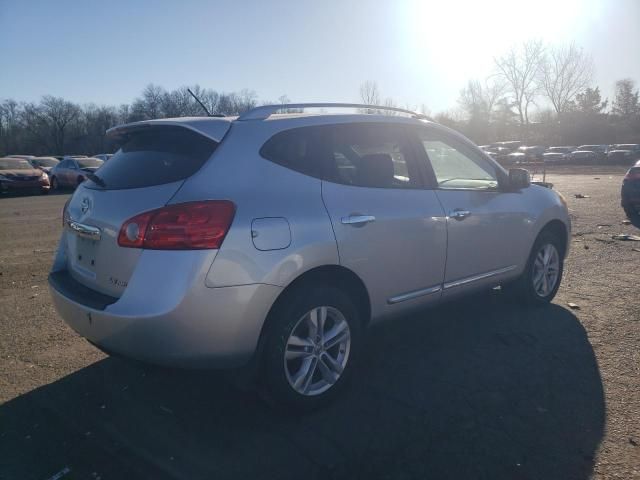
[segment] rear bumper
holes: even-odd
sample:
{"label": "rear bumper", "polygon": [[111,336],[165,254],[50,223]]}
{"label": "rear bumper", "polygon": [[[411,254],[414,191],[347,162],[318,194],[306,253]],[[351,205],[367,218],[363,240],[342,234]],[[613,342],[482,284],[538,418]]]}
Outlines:
{"label": "rear bumper", "polygon": [[125,294],[113,303],[106,305],[89,301],[84,302],[64,288],[54,278],[50,276],[50,288],[55,307],[63,319],[79,334],[106,351],[141,361],[160,365],[192,368],[235,367],[246,364],[255,351],[264,321],[270,308],[283,288],[271,285],[258,284],[208,289],[203,282],[198,285],[190,282],[190,288],[183,293],[170,295],[174,299],[169,302],[160,285],[156,294],[137,299]]}

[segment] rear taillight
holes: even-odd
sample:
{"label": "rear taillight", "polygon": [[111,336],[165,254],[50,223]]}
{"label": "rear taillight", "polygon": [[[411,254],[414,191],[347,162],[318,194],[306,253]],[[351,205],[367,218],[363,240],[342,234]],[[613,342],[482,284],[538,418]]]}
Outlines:
{"label": "rear taillight", "polygon": [[640,180],[640,168],[636,167],[630,169],[627,173],[624,178],[624,180]]}
{"label": "rear taillight", "polygon": [[225,200],[216,200],[212,201],[192,202],[167,206],[159,209],[140,214],[126,221],[121,227],[118,238],[118,244],[123,247],[135,248],[180,250],[199,249],[216,249],[220,247],[232,223],[235,212],[235,206],[232,202]]}

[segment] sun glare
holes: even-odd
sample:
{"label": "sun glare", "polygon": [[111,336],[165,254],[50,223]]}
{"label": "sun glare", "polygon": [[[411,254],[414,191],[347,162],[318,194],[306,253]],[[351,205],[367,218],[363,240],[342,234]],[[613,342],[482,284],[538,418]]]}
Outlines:
{"label": "sun glare", "polygon": [[554,43],[570,37],[575,26],[573,22],[579,10],[585,8],[585,3],[578,0],[534,0],[524,1],[502,0],[466,1],[425,1],[415,0],[406,4],[402,12],[400,28],[405,41],[403,56],[406,62],[423,65],[425,75],[434,73],[467,77],[480,76],[493,66],[488,59],[501,54],[512,45],[526,39],[535,38]]}

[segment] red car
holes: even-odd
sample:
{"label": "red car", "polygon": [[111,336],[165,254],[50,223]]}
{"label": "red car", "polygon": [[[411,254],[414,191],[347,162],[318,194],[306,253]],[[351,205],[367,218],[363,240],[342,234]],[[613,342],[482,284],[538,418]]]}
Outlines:
{"label": "red car", "polygon": [[49,180],[46,173],[33,167],[28,160],[16,158],[0,158],[0,193],[35,191],[45,194],[49,192],[50,186]]}

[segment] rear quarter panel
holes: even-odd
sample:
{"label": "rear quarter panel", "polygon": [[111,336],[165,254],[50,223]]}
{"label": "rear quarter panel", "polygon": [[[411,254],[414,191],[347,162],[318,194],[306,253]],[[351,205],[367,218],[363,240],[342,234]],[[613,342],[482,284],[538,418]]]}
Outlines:
{"label": "rear quarter panel", "polygon": [[[330,221],[321,198],[321,181],[275,164],[261,157],[258,152],[266,140],[283,128],[276,122],[247,121],[234,123],[227,135],[210,160],[198,173],[188,179],[173,199],[172,203],[209,199],[229,199],[236,205],[236,213],[231,227],[206,277],[206,286],[211,287],[222,287],[262,283],[285,287],[304,272],[318,266],[339,264],[337,248]],[[253,220],[268,217],[284,218],[289,223],[291,242],[286,248],[263,251],[254,246],[251,227]]]}

